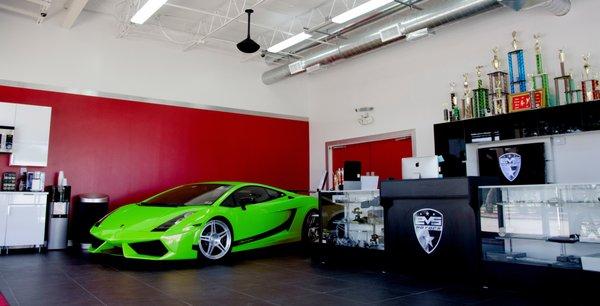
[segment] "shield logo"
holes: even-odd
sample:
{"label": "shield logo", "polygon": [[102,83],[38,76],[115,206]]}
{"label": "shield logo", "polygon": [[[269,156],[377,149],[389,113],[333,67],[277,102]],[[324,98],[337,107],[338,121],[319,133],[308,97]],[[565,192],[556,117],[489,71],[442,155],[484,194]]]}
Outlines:
{"label": "shield logo", "polygon": [[499,165],[502,172],[506,179],[512,182],[517,178],[520,172],[521,168],[521,160],[522,160],[520,155],[516,153],[507,153],[499,156]]}
{"label": "shield logo", "polygon": [[439,244],[442,236],[443,228],[443,214],[436,210],[428,208],[424,208],[417,211],[413,214],[413,223],[416,236],[420,245],[427,254],[433,253]]}

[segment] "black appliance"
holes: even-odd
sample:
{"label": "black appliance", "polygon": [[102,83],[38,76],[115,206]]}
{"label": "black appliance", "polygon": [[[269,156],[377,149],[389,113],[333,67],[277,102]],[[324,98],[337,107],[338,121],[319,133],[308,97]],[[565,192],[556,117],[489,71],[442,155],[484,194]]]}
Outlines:
{"label": "black appliance", "polygon": [[360,181],[361,167],[361,162],[359,161],[345,161],[344,164],[344,181]]}

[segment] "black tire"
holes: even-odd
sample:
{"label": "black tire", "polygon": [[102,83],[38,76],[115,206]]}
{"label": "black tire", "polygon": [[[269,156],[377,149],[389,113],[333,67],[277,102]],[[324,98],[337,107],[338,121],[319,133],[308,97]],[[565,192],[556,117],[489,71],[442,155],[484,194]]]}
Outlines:
{"label": "black tire", "polygon": [[306,215],[304,219],[302,230],[302,235],[301,239],[302,243],[305,247],[310,247],[313,243],[318,242],[319,226],[320,218],[318,210],[310,210]]}
{"label": "black tire", "polygon": [[204,262],[210,263],[215,262],[220,262],[225,260],[230,256],[233,245],[233,231],[231,225],[225,219],[212,219],[201,227],[198,243],[198,259]]}

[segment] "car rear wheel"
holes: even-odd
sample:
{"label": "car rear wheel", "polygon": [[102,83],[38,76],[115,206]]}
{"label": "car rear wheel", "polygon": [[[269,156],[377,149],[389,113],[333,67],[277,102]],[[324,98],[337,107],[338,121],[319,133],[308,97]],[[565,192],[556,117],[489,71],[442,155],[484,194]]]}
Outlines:
{"label": "car rear wheel", "polygon": [[319,212],[315,210],[311,210],[306,216],[304,221],[302,233],[302,241],[306,246],[310,246],[310,244],[319,242],[319,229],[320,223],[319,225],[320,219]]}
{"label": "car rear wheel", "polygon": [[217,261],[230,254],[233,236],[230,227],[223,221],[216,219],[215,220],[211,220],[205,224],[201,231],[198,243],[199,249],[199,257],[213,261]]}

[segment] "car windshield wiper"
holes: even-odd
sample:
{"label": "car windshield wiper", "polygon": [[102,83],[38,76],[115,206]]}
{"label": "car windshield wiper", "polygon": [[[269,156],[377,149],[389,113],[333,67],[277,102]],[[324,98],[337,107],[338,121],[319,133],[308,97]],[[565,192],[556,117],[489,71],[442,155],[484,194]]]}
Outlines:
{"label": "car windshield wiper", "polygon": [[138,204],[141,206],[151,206],[170,207],[176,207],[185,206],[185,204],[175,203],[154,203],[146,202],[142,202]]}

